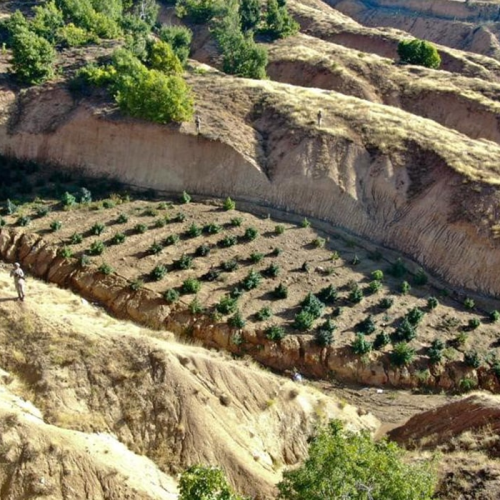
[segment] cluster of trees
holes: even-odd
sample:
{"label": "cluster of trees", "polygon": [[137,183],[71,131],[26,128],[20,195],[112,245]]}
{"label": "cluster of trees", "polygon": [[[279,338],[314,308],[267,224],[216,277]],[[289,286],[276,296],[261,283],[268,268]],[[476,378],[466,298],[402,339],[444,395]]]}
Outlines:
{"label": "cluster of trees", "polygon": [[[404,458],[404,451],[395,444],[384,440],[374,442],[367,432],[357,433],[346,431],[340,421],[331,421],[329,425],[321,429],[309,447],[309,457],[301,467],[284,473],[283,480],[278,484],[279,500],[319,500],[339,498],[348,498],[358,500],[407,500],[411,499],[430,500],[433,496],[437,481],[434,461],[423,461],[417,464],[408,463]],[[216,468],[193,466],[183,474],[180,481],[180,500],[245,500],[232,491],[220,470]]]}

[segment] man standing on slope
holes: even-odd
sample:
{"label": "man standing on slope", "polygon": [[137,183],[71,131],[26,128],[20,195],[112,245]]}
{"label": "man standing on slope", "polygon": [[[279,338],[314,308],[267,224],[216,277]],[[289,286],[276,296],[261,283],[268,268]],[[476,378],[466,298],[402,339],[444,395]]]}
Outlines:
{"label": "man standing on slope", "polygon": [[23,271],[21,268],[19,263],[14,263],[14,268],[9,275],[14,278],[15,287],[18,295],[18,300],[24,301],[25,295],[25,276]]}

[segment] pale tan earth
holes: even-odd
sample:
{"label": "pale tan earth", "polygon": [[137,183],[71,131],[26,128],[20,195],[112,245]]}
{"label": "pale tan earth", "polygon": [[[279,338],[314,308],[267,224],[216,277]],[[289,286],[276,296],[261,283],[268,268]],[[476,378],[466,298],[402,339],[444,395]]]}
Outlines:
{"label": "pale tan earth", "polygon": [[[219,464],[238,489],[259,498],[270,498],[284,466],[291,465],[304,458],[308,439],[317,424],[332,418],[340,418],[349,428],[376,431],[379,425],[378,419],[332,396],[326,396],[316,389],[264,371],[248,360],[234,361],[224,354],[177,342],[172,334],[156,332],[111,318],[101,310],[69,292],[31,278],[28,282],[28,298],[24,304],[14,299],[11,279],[6,270],[0,270],[0,317],[1,367],[0,410],[2,457],[11,466],[0,469],[2,499],[18,498],[32,488],[50,492],[50,498],[67,498],[71,487],[75,498],[176,498],[175,476],[190,464]],[[84,478],[88,483],[87,491],[82,485]],[[174,475],[170,479],[161,470]]]}

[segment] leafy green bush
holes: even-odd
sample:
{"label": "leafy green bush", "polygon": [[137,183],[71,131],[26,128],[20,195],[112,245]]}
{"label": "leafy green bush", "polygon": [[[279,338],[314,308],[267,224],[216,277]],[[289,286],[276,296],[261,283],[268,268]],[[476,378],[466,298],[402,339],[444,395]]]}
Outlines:
{"label": "leafy green bush", "polygon": [[395,334],[395,338],[399,341],[406,341],[408,342],[416,338],[417,334],[415,326],[409,321],[407,317],[404,317],[403,319],[396,329]]}
{"label": "leafy green bush", "polygon": [[30,29],[40,36],[44,38],[52,44],[56,43],[60,33],[60,29],[64,26],[64,17],[62,12],[57,7],[54,0],[50,0],[43,5],[40,5],[33,7],[34,16],[31,20]]}
{"label": "leafy green bush", "polygon": [[242,280],[241,285],[244,290],[249,291],[256,288],[261,284],[262,278],[259,272],[255,271],[254,269],[250,270],[246,277]]}
{"label": "leafy green bush", "polygon": [[278,341],[284,338],[286,334],[284,329],[281,327],[277,325],[269,325],[265,330],[265,335],[267,339],[274,341]]}
{"label": "leafy green bush", "polygon": [[76,197],[68,192],[65,192],[62,197],[61,200],[63,207],[72,207],[76,205],[77,203]]}
{"label": "leafy green bush", "polygon": [[411,285],[406,281],[403,281],[400,286],[400,292],[404,295],[408,294],[411,289]]}
{"label": "leafy green bush", "polygon": [[482,363],[482,360],[478,352],[474,350],[464,353],[464,362],[466,365],[476,369],[480,367]]}
{"label": "leafy green bush", "polygon": [[474,300],[470,298],[466,298],[463,303],[464,307],[468,310],[473,310],[475,307],[475,302]]}
{"label": "leafy green bush", "polygon": [[187,232],[187,236],[191,238],[194,238],[200,236],[202,233],[202,228],[195,223],[192,223],[190,227],[188,228]]}
{"label": "leafy green bush", "polygon": [[121,213],[117,219],[117,223],[119,224],[123,224],[128,222],[129,218],[126,214],[122,213],[122,215]]}
{"label": "leafy green bush", "polygon": [[167,219],[164,217],[160,217],[154,221],[154,227],[158,229],[165,227],[167,224]]}
{"label": "leafy green bush", "polygon": [[325,304],[315,295],[310,291],[305,298],[301,303],[302,310],[312,315],[314,319],[321,317],[324,312]]}
{"label": "leafy green bush", "polygon": [[311,225],[310,221],[306,218],[304,218],[301,223],[301,227],[303,228],[307,228],[311,226]]}
{"label": "leafy green bush", "polygon": [[61,44],[67,47],[77,47],[84,46],[89,44],[98,42],[98,38],[95,34],[88,31],[83,28],[76,26],[72,23],[69,23],[61,28],[58,32],[58,37]]}
{"label": "leafy green bush", "polygon": [[432,364],[437,364],[441,362],[443,358],[445,346],[443,342],[439,339],[435,339],[432,343],[430,349],[429,347],[428,352],[429,359]]}
{"label": "leafy green bush", "polygon": [[267,34],[273,38],[285,38],[296,34],[299,30],[300,26],[290,15],[286,6],[286,1],[271,0],[267,0],[267,6],[265,20],[265,26],[263,30]]}
{"label": "leafy green bush", "polygon": [[105,248],[105,246],[104,242],[98,240],[93,242],[92,242],[88,251],[89,254],[95,256],[100,255],[104,252]]}
{"label": "leafy green bush", "polygon": [[413,307],[405,316],[411,324],[415,326],[419,324],[425,315],[425,314],[426,313],[417,307]]}
{"label": "leafy green bush", "polygon": [[362,500],[371,498],[379,500],[431,500],[437,481],[435,462],[431,461],[419,461],[415,463],[405,459],[405,453],[396,443],[383,440],[373,441],[368,431],[359,432],[345,431],[340,421],[336,420],[331,422],[325,427],[321,428],[309,446],[309,455],[303,465],[284,472],[283,479],[278,485],[279,500],[319,500],[348,498]]}
{"label": "leafy green bush", "polygon": [[25,216],[20,216],[17,220],[17,225],[23,227],[25,227],[31,224],[31,217],[24,215]]}
{"label": "leafy green bush", "polygon": [[384,347],[390,344],[390,336],[385,332],[379,332],[376,336],[373,343],[373,347],[375,350],[379,350]]}
{"label": "leafy green bush", "polygon": [[359,303],[363,300],[364,296],[362,289],[357,286],[350,291],[350,292],[348,296],[348,301],[354,303]]}
{"label": "leafy green bush", "polygon": [[206,224],[203,228],[203,232],[207,234],[217,234],[221,232],[222,231],[222,227],[219,225],[215,223],[209,223],[211,224]]}
{"label": "leafy green bush", "polygon": [[73,252],[71,248],[66,246],[64,246],[58,251],[59,255],[65,259],[69,259],[73,256]]}
{"label": "leafy green bush", "polygon": [[37,217],[42,218],[48,215],[50,211],[50,209],[49,207],[44,205],[37,208],[36,213]]}
{"label": "leafy green bush", "polygon": [[182,255],[179,259],[174,261],[173,265],[175,269],[184,270],[190,269],[191,268],[193,263],[193,259],[190,255],[183,254]]}
{"label": "leafy green bush", "polygon": [[424,40],[415,39],[413,40],[403,40],[399,43],[397,51],[400,58],[401,62],[409,64],[420,65],[425,67],[437,69],[441,63],[440,55],[434,45]]}
{"label": "leafy green bush", "polygon": [[204,313],[204,308],[197,297],[194,297],[193,299],[188,306],[189,311],[193,314],[200,314]]}
{"label": "leafy green bush", "polygon": [[370,282],[366,288],[369,294],[374,294],[378,292],[382,289],[382,282],[378,280],[374,280]]}
{"label": "leafy green bush", "polygon": [[207,22],[221,12],[223,4],[222,0],[177,0],[176,5],[176,15],[181,18],[186,17],[191,21],[198,24],[206,23]]}
{"label": "leafy green bush", "polygon": [[250,259],[252,263],[256,264],[260,262],[264,257],[264,255],[263,253],[253,252],[250,255]]}
{"label": "leafy green bush", "polygon": [[12,64],[14,72],[20,81],[30,84],[39,84],[53,77],[54,75],[54,65],[56,57],[56,53],[50,42],[25,28],[21,28],[15,32],[12,37]]}
{"label": "leafy green bush", "polygon": [[275,226],[275,234],[280,235],[284,233],[286,229],[284,225],[280,224],[279,224]]}
{"label": "leafy green bush", "polygon": [[83,239],[83,235],[80,233],[73,233],[70,238],[70,243],[74,245],[82,243]]}
{"label": "leafy green bush", "polygon": [[159,36],[161,40],[169,44],[180,61],[182,65],[185,65],[189,56],[192,37],[192,33],[190,29],[184,26],[164,26],[159,31]]}
{"label": "leafy green bush", "polygon": [[0,217],[0,227],[4,227],[8,224],[7,223],[3,217]]}
{"label": "leafy green bush", "polygon": [[317,345],[321,347],[325,347],[332,344],[333,338],[333,334],[337,327],[329,318],[323,324],[319,325],[315,332],[315,341]]}
{"label": "leafy green bush", "polygon": [[141,223],[134,225],[134,230],[136,233],[143,234],[147,231],[147,227],[145,224]]}
{"label": "leafy green bush", "polygon": [[477,388],[477,383],[475,380],[468,378],[464,378],[460,380],[459,385],[460,389],[464,392],[469,392]]}
{"label": "leafy green bush", "polygon": [[272,250],[271,255],[274,257],[278,257],[282,254],[283,250],[281,248],[277,247],[276,247]]}
{"label": "leafy green bush", "polygon": [[497,323],[500,319],[500,312],[496,310],[494,310],[490,312],[489,317],[490,321],[495,323],[496,321]]}
{"label": "leafy green bush", "polygon": [[351,343],[351,347],[354,353],[358,355],[364,355],[368,353],[372,350],[372,343],[366,340],[365,336],[362,334],[356,334],[355,340]]}
{"label": "leafy green bush", "polygon": [[303,310],[296,314],[293,325],[294,328],[300,331],[307,331],[311,329],[315,320],[315,316],[308,311],[303,309]]}
{"label": "leafy green bush", "polygon": [[260,0],[241,0],[239,7],[239,14],[241,25],[241,30],[246,31],[256,28],[260,21],[261,15],[260,4]]}
{"label": "leafy green bush", "polygon": [[119,232],[114,235],[113,236],[111,239],[111,244],[116,245],[118,245],[124,243],[126,239],[126,235],[123,233]]}
{"label": "leafy green bush", "polygon": [[240,311],[238,310],[229,318],[228,323],[229,325],[235,328],[241,329],[245,326],[246,322],[242,316]]}
{"label": "leafy green bush", "polygon": [[427,284],[428,282],[428,277],[422,268],[419,268],[417,272],[414,277],[413,282],[416,286],[423,286]]}
{"label": "leafy green bush", "polygon": [[399,367],[409,365],[414,360],[415,354],[415,350],[408,345],[406,342],[402,342],[395,344],[393,350],[390,354],[390,361],[394,366]]}
{"label": "leafy green bush", "polygon": [[237,304],[238,298],[233,297],[226,295],[220,299],[218,304],[215,307],[218,313],[225,315],[234,313],[237,309]]}
{"label": "leafy green bush", "polygon": [[248,241],[252,241],[256,239],[259,235],[259,232],[256,228],[252,227],[248,227],[245,231],[244,238]]}
{"label": "leafy green bush", "polygon": [[384,274],[382,270],[376,270],[371,273],[371,276],[374,281],[375,280],[379,281],[383,280],[384,276]]}
{"label": "leafy green bush", "polygon": [[367,335],[369,335],[376,331],[376,326],[372,315],[368,315],[367,317],[356,325],[355,330],[357,333],[361,333]]}
{"label": "leafy green bush", "polygon": [[170,76],[173,75],[180,75],[184,71],[180,61],[169,44],[163,41],[157,41],[148,45],[147,64],[153,69]]}
{"label": "leafy green bush", "polygon": [[156,255],[160,253],[163,249],[163,246],[155,240],[150,246],[148,250],[148,253],[151,255]]}
{"label": "leafy green bush", "polygon": [[164,278],[168,271],[166,266],[162,264],[157,264],[151,272],[150,275],[151,279],[158,281],[162,280]]}
{"label": "leafy green bush", "polygon": [[400,278],[404,276],[406,273],[406,267],[402,260],[399,257],[391,266],[388,272],[390,275],[396,278]]}
{"label": "leafy green bush", "polygon": [[167,303],[172,304],[178,301],[180,297],[180,295],[178,291],[174,289],[168,289],[163,293],[163,297]]}
{"label": "leafy green bush", "polygon": [[470,330],[474,330],[478,328],[481,324],[481,321],[477,318],[470,318],[468,322],[468,327]]}
{"label": "leafy green bush", "polygon": [[98,268],[99,272],[100,272],[105,275],[109,275],[114,271],[112,267],[109,265],[105,263],[104,263]]}
{"label": "leafy green bush", "polygon": [[189,294],[198,293],[201,288],[201,284],[197,279],[191,278],[189,278],[183,281],[181,288],[181,292],[184,294]]}
{"label": "leafy green bush", "polygon": [[236,202],[235,202],[229,197],[227,197],[224,202],[223,205],[224,210],[228,211],[233,210],[236,208]]}
{"label": "leafy green bush", "polygon": [[436,297],[430,296],[427,300],[427,305],[430,310],[432,310],[438,307],[439,303],[438,299]]}
{"label": "leafy green bush", "polygon": [[390,297],[383,297],[378,303],[378,307],[385,310],[389,309],[393,306],[394,302],[394,299]]}
{"label": "leafy green bush", "polygon": [[130,289],[133,291],[137,291],[144,287],[144,282],[140,279],[134,279],[130,284]]}
{"label": "leafy green bush", "polygon": [[178,212],[176,215],[174,220],[177,222],[184,222],[186,219],[186,215],[182,212]]}
{"label": "leafy green bush", "polygon": [[288,288],[282,283],[281,283],[272,291],[273,296],[277,299],[286,299],[288,296]]}
{"label": "leafy green bush", "polygon": [[324,248],[326,243],[326,239],[324,238],[318,237],[313,240],[312,241],[312,245],[316,248]]}
{"label": "leafy green bush", "polygon": [[275,263],[271,263],[263,272],[265,276],[272,278],[274,278],[278,277],[281,271],[281,269],[279,265]]}
{"label": "leafy green bush", "polygon": [[243,222],[243,218],[241,217],[235,217],[231,219],[230,224],[231,226],[235,227],[239,227],[241,226]]}
{"label": "leafy green bush", "polygon": [[207,244],[202,244],[197,248],[195,252],[196,256],[202,257],[206,256],[210,253],[211,249],[210,246],[206,245]]}
{"label": "leafy green bush", "polygon": [[338,298],[338,292],[335,286],[331,284],[321,290],[317,294],[318,299],[324,303],[325,304],[333,305]]}
{"label": "leafy green bush", "polygon": [[257,321],[264,321],[270,319],[272,316],[272,311],[269,306],[264,306],[266,307],[261,308],[255,315]]}
{"label": "leafy green bush", "polygon": [[239,266],[238,262],[234,259],[229,259],[231,260],[226,261],[221,264],[222,269],[227,272],[232,272],[238,269],[240,267]]}
{"label": "leafy green bush", "polygon": [[166,246],[175,245],[179,242],[180,238],[179,235],[175,234],[172,234],[168,236],[167,237],[164,241],[164,243]]}
{"label": "leafy green bush", "polygon": [[237,236],[233,235],[228,235],[218,242],[218,245],[223,248],[227,248],[235,245],[239,242]]}

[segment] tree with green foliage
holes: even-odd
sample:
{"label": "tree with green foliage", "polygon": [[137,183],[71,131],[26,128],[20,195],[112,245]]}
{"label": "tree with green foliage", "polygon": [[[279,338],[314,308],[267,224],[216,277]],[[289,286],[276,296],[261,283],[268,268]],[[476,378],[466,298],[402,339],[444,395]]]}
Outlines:
{"label": "tree with green foliage", "polygon": [[260,0],[240,0],[239,12],[241,27],[242,31],[247,31],[256,28],[260,21],[261,13]]}
{"label": "tree with green foliage", "polygon": [[187,469],[181,476],[179,483],[179,491],[180,493],[179,500],[245,500],[233,492],[222,472],[219,468],[196,465]]}
{"label": "tree with green foliage", "polygon": [[439,68],[441,62],[441,58],[437,50],[433,44],[424,40],[415,39],[413,40],[403,40],[399,43],[397,51],[400,58],[401,62],[411,64],[423,66],[435,69]]}
{"label": "tree with green foliage", "polygon": [[284,38],[296,34],[299,30],[300,26],[291,16],[287,9],[286,2],[278,2],[278,0],[267,0],[267,7],[265,19],[265,26],[264,31],[273,38]]}
{"label": "tree with green foliage", "polygon": [[355,500],[371,499],[376,500],[431,500],[437,481],[434,461],[423,461],[416,465],[405,460],[404,451],[396,444],[385,440],[373,441],[367,431],[356,433],[344,430],[341,421],[333,421],[319,431],[309,448],[309,456],[303,465],[297,469],[285,472],[283,480],[278,484],[279,500],[318,500],[347,498]]}
{"label": "tree with green foliage", "polygon": [[30,84],[39,84],[49,79],[54,76],[54,65],[56,57],[56,53],[52,45],[46,40],[35,33],[24,28],[20,28],[13,34],[12,43],[12,50],[13,54],[12,63],[14,71],[20,81]]}
{"label": "tree with green foliage", "polygon": [[176,5],[176,15],[181,18],[186,17],[195,23],[201,24],[206,23],[219,14],[224,5],[224,0],[177,0]]}
{"label": "tree with green foliage", "polygon": [[160,71],[168,75],[182,74],[183,70],[182,65],[172,48],[169,44],[163,41],[156,41],[158,42],[151,43],[148,48],[148,52],[147,63],[150,68]]}
{"label": "tree with green foliage", "polygon": [[185,65],[189,56],[192,38],[192,31],[188,28],[184,26],[165,26],[160,29],[159,34],[160,39],[171,46],[175,54],[179,59],[182,65]]}
{"label": "tree with green foliage", "polygon": [[35,15],[32,20],[30,26],[31,30],[51,43],[55,43],[58,38],[59,31],[64,25],[64,17],[62,12],[56,5],[54,0],[52,0],[42,5],[38,5],[33,8]]}

